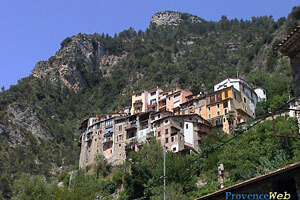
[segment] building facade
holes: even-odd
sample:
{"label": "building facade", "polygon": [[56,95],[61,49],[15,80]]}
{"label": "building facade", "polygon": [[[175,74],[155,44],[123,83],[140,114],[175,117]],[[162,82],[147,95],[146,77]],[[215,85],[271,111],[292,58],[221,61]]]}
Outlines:
{"label": "building facade", "polygon": [[169,151],[178,152],[182,152],[199,151],[199,143],[201,139],[212,127],[209,122],[208,122],[196,114],[188,115],[175,115],[171,112],[165,111],[152,111],[148,112],[143,112],[127,116],[118,114],[114,116],[110,115],[105,117],[91,118],[86,120],[81,124],[80,129],[82,133],[80,139],[81,151],[80,156],[79,167],[82,168],[92,164],[97,154],[102,155],[107,159],[109,163],[118,164],[125,162],[127,151],[130,150],[137,150],[138,146],[146,142],[151,138],[155,138],[162,143],[161,144],[166,146]]}
{"label": "building facade", "polygon": [[255,106],[259,100],[258,95],[248,83],[241,79],[231,79],[229,78],[215,85],[213,92],[206,94],[202,93],[195,95],[188,91],[177,88],[166,91],[164,91],[157,87],[151,90],[145,90],[133,92],[131,104],[131,108],[119,109],[116,113],[103,115],[87,119],[83,121],[80,127],[81,134],[80,141],[81,148],[80,161],[80,168],[83,168],[93,163],[94,159],[97,154],[103,155],[110,163],[117,164],[124,162],[126,158],[126,152],[130,150],[137,150],[138,145],[142,144],[150,138],[155,138],[170,151],[176,152],[184,152],[199,151],[199,143],[201,139],[212,127],[221,129],[227,133],[231,133],[237,125],[245,122],[247,118],[255,118]]}

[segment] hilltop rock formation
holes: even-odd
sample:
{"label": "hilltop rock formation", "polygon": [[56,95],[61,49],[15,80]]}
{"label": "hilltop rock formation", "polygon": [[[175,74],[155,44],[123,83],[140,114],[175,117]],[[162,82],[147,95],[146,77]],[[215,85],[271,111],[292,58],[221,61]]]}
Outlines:
{"label": "hilltop rock formation", "polygon": [[169,11],[163,11],[165,12],[161,12],[157,13],[151,18],[150,23],[153,23],[160,26],[161,25],[171,25],[176,26],[183,22],[196,23],[201,23],[202,21],[203,20],[198,17],[190,14],[177,12]]}
{"label": "hilltop rock formation", "polygon": [[92,35],[83,34],[79,34],[74,36],[66,38],[61,44],[59,51],[47,61],[42,61],[37,63],[34,68],[32,72],[32,76],[41,79],[47,77],[54,83],[60,81],[62,85],[77,91],[82,88],[86,88],[87,84],[86,80],[82,72],[86,70],[89,71],[94,71],[99,70],[103,72],[104,70],[107,74],[113,66],[125,56],[118,57],[118,56],[107,55],[103,44],[98,40],[96,36]]}

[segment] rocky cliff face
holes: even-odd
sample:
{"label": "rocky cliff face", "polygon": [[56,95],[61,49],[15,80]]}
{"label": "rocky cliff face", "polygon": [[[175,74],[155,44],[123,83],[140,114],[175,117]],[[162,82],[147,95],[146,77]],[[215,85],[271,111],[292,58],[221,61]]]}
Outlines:
{"label": "rocky cliff face", "polygon": [[47,61],[42,61],[37,63],[32,72],[32,76],[40,79],[43,78],[48,77],[51,81],[55,83],[59,81],[65,86],[74,90],[77,91],[82,88],[87,88],[87,83],[84,76],[82,72],[84,70],[88,70],[92,71],[99,70],[109,72],[109,69],[114,66],[117,62],[121,60],[125,56],[112,56],[107,55],[103,44],[93,35],[79,34],[66,39],[61,43],[61,47],[59,51]]}
{"label": "rocky cliff face", "polygon": [[41,121],[36,112],[31,108],[27,106],[18,103],[14,103],[9,105],[6,111],[7,114],[6,119],[6,123],[0,121],[0,135],[8,136],[10,143],[10,147],[15,147],[19,145],[26,145],[27,143],[26,137],[27,138],[32,136],[36,138],[37,142],[40,143],[40,140],[48,140],[52,138],[51,133],[44,127],[42,125]]}
{"label": "rocky cliff face", "polygon": [[172,25],[176,26],[183,22],[196,23],[201,23],[202,21],[199,17],[191,15],[191,14],[182,13],[170,11],[163,11],[165,12],[160,12],[156,14],[151,18],[150,23],[152,23],[158,25]]}

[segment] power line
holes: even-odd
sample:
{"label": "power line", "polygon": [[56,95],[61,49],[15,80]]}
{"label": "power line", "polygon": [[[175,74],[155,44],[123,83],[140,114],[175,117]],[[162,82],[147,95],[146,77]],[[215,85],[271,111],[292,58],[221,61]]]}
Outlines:
{"label": "power line", "polygon": [[[235,133],[233,137],[227,140],[221,144],[216,147],[209,150],[204,153],[206,159],[207,155],[216,151],[223,146],[231,141],[235,139],[239,136],[243,134],[254,127],[258,124],[265,120],[267,118],[271,116],[272,114],[272,113],[268,113],[258,120],[249,126],[245,129],[242,130],[237,133]],[[283,105],[278,108],[277,108],[273,111],[273,114],[284,110],[284,106],[285,107],[291,103],[291,102],[295,101],[300,98],[300,95],[290,100]],[[203,157],[198,157],[198,158],[192,161],[191,163],[192,163]]]}

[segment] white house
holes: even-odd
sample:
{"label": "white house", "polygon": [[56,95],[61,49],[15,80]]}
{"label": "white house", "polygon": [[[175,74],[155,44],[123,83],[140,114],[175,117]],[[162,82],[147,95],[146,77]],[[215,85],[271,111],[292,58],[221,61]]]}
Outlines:
{"label": "white house", "polygon": [[254,90],[258,97],[258,102],[263,101],[261,100],[266,100],[267,99],[266,94],[266,92],[264,88],[260,87],[255,86],[257,87],[254,89]]}

